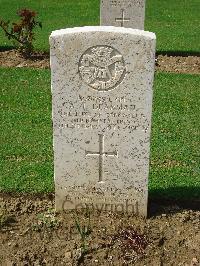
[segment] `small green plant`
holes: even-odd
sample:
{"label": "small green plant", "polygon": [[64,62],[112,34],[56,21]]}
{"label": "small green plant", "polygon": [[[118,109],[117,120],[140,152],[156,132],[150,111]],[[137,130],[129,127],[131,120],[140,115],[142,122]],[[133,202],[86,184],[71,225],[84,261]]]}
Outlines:
{"label": "small green plant", "polygon": [[42,228],[49,229],[57,228],[59,225],[60,224],[58,220],[55,215],[54,211],[52,210],[48,210],[47,213],[44,213],[38,214],[37,218],[38,218],[37,224],[36,222],[33,226],[33,229],[36,231],[40,231]]}
{"label": "small green plant", "polygon": [[83,256],[87,253],[88,249],[87,242],[86,244],[87,240],[87,237],[91,234],[92,230],[91,231],[91,226],[90,211],[88,207],[86,210],[85,216],[88,218],[88,221],[87,225],[81,225],[81,223],[79,218],[76,214],[75,219],[75,224],[79,234],[80,234],[81,240],[81,244],[82,256]]}
{"label": "small green plant", "polygon": [[24,56],[29,57],[33,51],[34,49],[33,42],[35,39],[34,29],[39,26],[41,29],[42,27],[42,23],[36,20],[36,16],[37,16],[36,12],[28,9],[22,9],[17,12],[17,13],[20,17],[21,18],[19,22],[16,22],[12,23],[9,21],[5,22],[4,20],[0,19],[0,26],[3,30],[8,39],[13,41],[14,45],[21,51]]}

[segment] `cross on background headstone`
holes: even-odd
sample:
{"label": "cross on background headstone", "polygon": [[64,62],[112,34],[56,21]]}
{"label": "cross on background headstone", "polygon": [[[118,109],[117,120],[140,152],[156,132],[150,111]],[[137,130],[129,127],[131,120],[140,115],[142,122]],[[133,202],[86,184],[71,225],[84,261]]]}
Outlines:
{"label": "cross on background headstone", "polygon": [[120,10],[122,11],[122,17],[120,18],[115,18],[116,23],[117,22],[121,22],[121,27],[124,27],[124,22],[129,22],[130,20],[130,18],[125,18],[125,13],[124,9]]}
{"label": "cross on background headstone", "polygon": [[100,134],[99,135],[99,152],[86,151],[86,156],[99,156],[99,182],[102,182],[103,180],[104,168],[103,170],[104,161],[104,157],[107,156],[117,156],[117,151],[111,152],[104,152],[104,135]]}
{"label": "cross on background headstone", "polygon": [[100,24],[103,26],[113,26],[117,27],[118,26],[136,29],[139,29],[144,30],[145,10],[145,0],[101,0],[100,17]]}

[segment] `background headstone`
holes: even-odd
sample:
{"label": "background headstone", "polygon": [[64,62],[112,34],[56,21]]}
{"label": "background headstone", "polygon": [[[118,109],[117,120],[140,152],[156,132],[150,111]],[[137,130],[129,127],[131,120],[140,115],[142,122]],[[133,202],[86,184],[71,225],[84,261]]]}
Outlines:
{"label": "background headstone", "polygon": [[146,216],[147,212],[147,207],[150,137],[152,104],[152,89],[154,73],[155,51],[155,37],[153,33],[130,29],[110,27],[86,27],[55,31],[50,35],[51,58],[53,113],[54,159],[54,166],[56,197],[56,210],[79,208],[89,206],[94,209],[130,212]]}
{"label": "background headstone", "polygon": [[131,28],[144,30],[145,12],[145,0],[101,0],[101,12],[100,17],[101,23],[100,21],[101,26],[114,26]]}

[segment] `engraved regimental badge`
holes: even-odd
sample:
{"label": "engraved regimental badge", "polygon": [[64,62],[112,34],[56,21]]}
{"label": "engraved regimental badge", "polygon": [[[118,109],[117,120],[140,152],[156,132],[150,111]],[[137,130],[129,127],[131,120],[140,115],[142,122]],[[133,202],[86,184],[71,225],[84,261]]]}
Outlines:
{"label": "engraved regimental badge", "polygon": [[109,46],[96,46],[88,49],[81,57],[79,63],[79,71],[80,75],[84,82],[92,88],[99,91],[108,91],[113,89],[117,87],[123,80],[125,76],[126,70],[124,60],[122,55],[115,49]]}

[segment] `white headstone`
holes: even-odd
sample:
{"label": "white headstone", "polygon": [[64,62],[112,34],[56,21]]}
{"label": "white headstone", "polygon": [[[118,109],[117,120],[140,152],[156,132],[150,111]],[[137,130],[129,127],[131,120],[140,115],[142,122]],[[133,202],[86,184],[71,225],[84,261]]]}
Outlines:
{"label": "white headstone", "polygon": [[101,26],[115,26],[131,28],[144,30],[145,12],[145,0],[101,0],[101,15],[100,13]]}
{"label": "white headstone", "polygon": [[149,159],[151,121],[152,103],[152,89],[154,73],[155,51],[155,34],[148,32],[124,28],[108,27],[84,27],[54,31],[50,37],[53,108],[54,165],[56,197],[56,210],[90,207],[101,210],[124,211],[146,216],[147,210]]}

